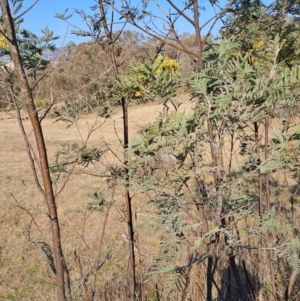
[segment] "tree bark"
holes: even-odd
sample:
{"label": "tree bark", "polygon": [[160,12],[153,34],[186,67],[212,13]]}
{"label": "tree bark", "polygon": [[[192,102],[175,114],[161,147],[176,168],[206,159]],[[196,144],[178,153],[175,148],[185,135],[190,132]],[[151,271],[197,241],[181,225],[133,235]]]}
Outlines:
{"label": "tree bark", "polygon": [[31,89],[28,83],[24,68],[22,63],[14,26],[14,22],[9,5],[8,0],[0,0],[0,4],[4,21],[6,38],[15,68],[16,75],[18,79],[21,91],[21,95],[26,104],[26,108],[32,125],[39,156],[39,160],[43,181],[46,203],[47,203],[48,213],[51,225],[53,244],[53,250],[56,267],[57,293],[58,301],[62,301],[66,300],[65,294],[64,271],[64,259],[61,245],[60,230],[55,199],[50,174],[47,154],[44,137],[35,106]]}
{"label": "tree bark", "polygon": [[127,150],[129,141],[128,124],[128,99],[127,101],[124,96],[122,99],[123,117],[124,142],[124,154],[125,176],[125,199],[127,211],[127,225],[128,229],[129,247],[130,259],[129,257],[130,265],[130,273],[129,282],[130,296],[130,300],[135,301],[136,299],[136,277],[135,273],[136,269],[135,265],[134,242],[134,235],[133,226],[132,211],[131,198],[129,190],[129,172],[127,167],[128,163]]}
{"label": "tree bark", "polygon": [[194,10],[194,24],[196,39],[197,47],[198,47],[197,51],[197,55],[198,61],[197,63],[199,72],[203,70],[204,69],[203,58],[203,44],[201,38],[201,31],[199,21],[199,11],[198,0],[194,0],[193,2]]}
{"label": "tree bark", "polygon": [[[263,295],[263,264],[262,243],[262,239],[260,236],[258,239],[258,280],[259,284],[258,295],[258,299],[259,301],[263,301],[264,300]],[[263,213],[262,184],[262,175],[259,170],[260,160],[256,159],[255,166],[257,170],[258,174],[258,211],[260,219],[260,225]],[[255,141],[256,149],[256,154],[259,155],[259,151],[260,147],[259,142],[259,127],[258,122],[254,122]]]}
{"label": "tree bark", "polygon": [[[123,135],[124,141],[123,145],[124,151],[124,169],[125,191],[124,195],[127,211],[127,223],[129,243],[128,242],[129,250],[129,272],[128,285],[130,293],[130,300],[135,301],[137,292],[136,289],[137,288],[136,281],[136,269],[134,247],[134,230],[133,225],[132,210],[131,197],[129,189],[129,181],[128,158],[127,152],[129,140],[128,117],[128,110],[129,100],[124,97],[121,100],[123,115]],[[98,4],[106,37],[110,42],[113,46],[114,41],[112,37],[112,27],[110,30],[107,23],[106,14],[104,8],[104,4],[102,0],[98,0]],[[109,51],[114,68],[114,75],[116,79],[118,76],[118,69],[114,47]]]}
{"label": "tree bark", "polygon": [[297,276],[298,272],[298,271],[294,269],[293,271],[292,269],[291,275],[290,275],[288,284],[285,291],[284,298],[285,301],[289,301],[290,299],[291,294],[293,286]]}

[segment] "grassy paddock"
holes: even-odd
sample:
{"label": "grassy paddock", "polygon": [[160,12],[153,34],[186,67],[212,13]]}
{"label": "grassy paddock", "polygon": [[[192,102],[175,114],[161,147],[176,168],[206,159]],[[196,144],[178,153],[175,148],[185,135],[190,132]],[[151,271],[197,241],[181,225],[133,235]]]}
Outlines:
{"label": "grassy paddock", "polygon": [[[51,235],[44,202],[34,183],[21,134],[16,119],[11,119],[12,114],[2,113],[0,115],[0,127],[1,131],[0,142],[0,219],[1,226],[0,245],[0,298],[11,300],[41,300],[41,296],[48,300],[55,300],[54,279],[49,272],[41,254],[33,241],[51,244]],[[59,191],[66,180],[66,186],[57,198],[57,202],[62,232],[63,246],[73,285],[74,300],[82,300],[82,286],[76,286],[82,277],[91,272],[91,268],[97,257],[104,260],[106,256],[110,257],[98,274],[97,282],[103,288],[99,295],[109,300],[122,300],[126,286],[126,280],[128,264],[127,246],[122,236],[128,231],[125,219],[125,205],[122,185],[118,184],[114,190],[105,183],[106,178],[90,176],[81,169],[75,168],[70,178],[67,173],[62,175],[55,186],[55,191]],[[143,294],[151,300],[156,300],[158,289],[163,295],[164,289],[155,285],[147,275],[151,274],[151,264],[158,249],[158,244],[164,236],[157,226],[154,209],[145,204],[145,195],[135,194],[133,200],[133,207],[137,240],[137,267],[138,281],[142,282],[147,278]],[[85,171],[91,174],[101,175],[108,166],[120,163],[116,155],[122,158],[122,147],[119,142],[119,137],[122,141],[122,126],[123,122],[121,108],[118,107],[112,118],[104,121],[98,118],[97,125],[104,124],[88,139],[88,146],[101,148],[108,144],[115,154],[107,152],[98,163],[90,165]],[[89,130],[96,120],[96,114],[83,115],[77,123],[66,129],[66,124],[47,117],[42,122],[50,162],[53,162],[55,153],[62,143],[75,142],[81,145],[85,143]],[[163,109],[163,105],[151,104],[129,107],[130,137],[133,138],[143,126],[153,122]],[[199,294],[199,283],[205,288],[205,266],[196,264],[189,272],[190,284],[189,296],[194,300],[203,300],[205,293]],[[114,201],[109,212],[103,243],[100,251],[100,242],[108,207],[102,213],[87,210],[88,204],[93,200],[88,196],[100,190],[107,201]],[[279,201],[292,190],[296,183],[292,176],[281,173],[272,176],[273,186],[278,186],[275,190],[277,195],[274,199]],[[185,253],[178,261],[178,266],[186,263],[195,233],[190,232],[191,237],[187,239]],[[233,151],[233,166],[240,164],[240,144],[236,141]],[[181,109],[190,113],[194,104],[188,101],[188,96],[184,96]],[[237,225],[240,231],[241,238],[246,240],[248,235],[243,229],[245,225],[240,221]],[[187,217],[192,218],[192,223],[197,220],[197,211],[188,208]],[[33,137],[29,120],[24,120],[24,126],[33,143]],[[224,155],[226,166],[230,153],[225,138]],[[82,267],[82,275],[75,257],[75,253],[80,256]],[[93,286],[93,277],[89,277],[86,284],[90,290]],[[280,120],[273,120],[272,127],[280,126]],[[220,271],[215,280],[220,283],[223,277]],[[249,228],[254,222],[251,218],[245,221]],[[161,300],[169,300],[166,287],[165,299],[161,295]],[[180,289],[177,296],[174,292],[173,298],[181,298]],[[224,260],[224,272],[226,265],[226,257],[223,252]],[[205,156],[209,156],[209,144]],[[209,221],[212,228],[214,221]],[[116,299],[117,294],[120,298]]]}

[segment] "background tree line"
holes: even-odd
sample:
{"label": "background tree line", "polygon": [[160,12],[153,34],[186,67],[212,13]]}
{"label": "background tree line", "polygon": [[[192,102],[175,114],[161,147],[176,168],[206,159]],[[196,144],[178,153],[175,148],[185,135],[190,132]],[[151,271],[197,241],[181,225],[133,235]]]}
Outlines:
{"label": "background tree line", "polygon": [[[110,66],[110,61],[108,53],[100,47],[96,40],[92,40],[89,42],[76,45],[72,41],[62,48],[58,50],[58,56],[51,61],[47,67],[47,75],[41,82],[34,93],[35,101],[38,107],[48,106],[57,94],[60,102],[67,104],[69,102],[78,103],[82,102],[91,105],[84,108],[89,111],[101,103],[101,92],[105,94],[109,92],[113,83],[114,78],[110,72],[102,81],[97,80]],[[135,64],[144,63],[148,60],[153,61],[159,52],[163,53],[168,57],[176,60],[181,64],[182,68],[181,77],[186,78],[196,70],[195,64],[183,53],[170,47],[165,46],[160,49],[161,45],[158,41],[152,38],[147,38],[142,34],[134,31],[126,30],[121,33],[116,31],[115,36],[120,35],[115,44],[117,63],[122,74],[128,73],[128,64]],[[182,35],[182,41],[190,49],[196,48],[196,41],[194,35],[186,33]],[[9,102],[3,89],[1,104],[1,108],[5,108],[9,107]],[[4,67],[1,74],[3,78],[7,77],[7,72]],[[68,96],[71,92],[71,101]],[[6,63],[8,69],[10,63]]]}

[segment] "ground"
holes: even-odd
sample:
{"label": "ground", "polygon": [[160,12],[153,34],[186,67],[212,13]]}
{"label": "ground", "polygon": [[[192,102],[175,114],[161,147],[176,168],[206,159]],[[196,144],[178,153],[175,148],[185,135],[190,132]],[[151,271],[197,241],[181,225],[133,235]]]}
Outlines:
{"label": "ground", "polygon": [[[33,292],[40,289],[43,294],[49,294],[54,291],[52,286],[53,280],[48,272],[41,255],[36,247],[32,242],[37,240],[51,244],[51,237],[45,204],[42,197],[36,188],[32,175],[20,129],[14,112],[0,112],[0,226],[1,230],[0,241],[1,254],[0,259],[0,297],[6,297],[13,296],[20,299],[31,296],[32,300],[39,297]],[[91,266],[100,247],[99,242],[104,225],[106,211],[101,213],[88,211],[87,206],[92,200],[90,196],[96,191],[102,191],[106,186],[104,178],[85,175],[79,169],[75,169],[74,174],[69,178],[67,174],[62,176],[54,187],[58,194],[57,201],[63,240],[64,250],[68,258],[68,263],[71,267],[71,278],[77,278],[78,274],[75,264],[72,260],[75,247],[78,254],[84,256],[83,263],[84,270]],[[110,146],[118,156],[122,157],[122,147],[118,139],[122,140],[122,126],[123,122],[121,107],[116,107],[114,115],[107,121],[96,117],[96,113],[81,116],[77,123],[68,128],[66,123],[58,122],[50,117],[46,117],[42,122],[43,129],[50,163],[54,162],[55,154],[62,144],[75,142],[81,145],[86,141],[88,134],[93,125],[102,125],[88,138],[88,145],[99,148],[106,144]],[[126,267],[127,253],[122,235],[127,232],[123,211],[124,207],[123,189],[120,185],[115,192],[105,190],[104,194],[109,200],[113,198],[118,205],[111,208],[105,232],[108,238],[104,240],[100,257],[112,251],[115,261]],[[163,109],[163,105],[155,103],[150,103],[143,105],[129,107],[129,118],[130,138],[134,137],[146,125],[154,121]],[[116,156],[108,152],[102,163],[90,166],[89,172],[99,175],[104,166],[119,163]],[[147,220],[147,225],[151,224],[151,217],[134,202],[134,212],[141,225]],[[150,250],[154,245],[146,241],[142,236],[139,240],[139,248],[143,248],[143,253],[150,254]],[[35,150],[34,138],[29,119],[24,119],[23,124],[33,146]],[[191,111],[193,105],[185,96],[182,110]],[[58,191],[66,184],[61,193]],[[26,112],[22,112],[22,116],[27,116]],[[112,269],[117,268],[112,264]]]}

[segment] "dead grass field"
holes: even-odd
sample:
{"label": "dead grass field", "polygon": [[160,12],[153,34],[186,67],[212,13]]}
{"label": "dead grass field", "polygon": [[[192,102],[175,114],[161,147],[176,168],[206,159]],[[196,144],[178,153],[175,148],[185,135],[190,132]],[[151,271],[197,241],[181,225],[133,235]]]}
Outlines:
{"label": "dead grass field", "polygon": [[[39,251],[31,241],[41,241],[51,244],[51,236],[48,219],[44,202],[35,185],[28,162],[23,140],[16,119],[7,119],[12,116],[2,112],[0,118],[0,255],[0,298],[6,298],[10,300],[39,300],[43,297],[48,300],[55,300],[54,280],[49,274]],[[71,271],[71,279],[76,280],[80,279],[74,259],[74,250],[81,256],[84,273],[88,273],[99,253],[101,258],[110,253],[113,257],[104,267],[100,278],[107,283],[113,282],[114,286],[123,285],[126,278],[128,259],[127,249],[121,235],[127,232],[127,227],[124,217],[125,204],[123,198],[123,187],[118,185],[115,191],[108,189],[104,178],[90,176],[76,168],[62,192],[57,198],[57,202],[62,234],[64,251]],[[96,114],[88,114],[81,117],[76,124],[67,129],[66,124],[47,117],[42,122],[50,162],[54,161],[55,153],[63,143],[77,142],[81,146],[85,141],[89,131],[95,122]],[[145,269],[150,266],[152,259],[151,254],[155,254],[159,233],[155,227],[155,223],[151,223],[152,216],[148,209],[144,208],[142,201],[134,198],[133,207],[135,218],[136,235],[138,234],[139,263],[138,267]],[[118,156],[122,157],[122,147],[119,141],[122,137],[122,125],[123,121],[121,108],[117,107],[113,116],[104,123],[100,118],[96,124],[104,124],[92,134],[88,141],[88,145],[100,148],[106,144],[110,146]],[[153,122],[163,109],[162,105],[151,103],[146,105],[132,106],[129,110],[129,118],[130,138],[134,137],[146,125]],[[87,211],[87,205],[92,199],[88,196],[97,190],[102,191],[108,201],[113,199],[116,203],[111,208],[106,228],[104,241],[100,252],[99,245],[104,224],[106,209],[102,213]],[[110,151],[101,159],[101,163],[89,166],[88,172],[100,175],[106,166],[119,163],[117,159]],[[188,101],[188,96],[184,96],[181,110],[191,112],[194,104]],[[33,133],[31,131],[30,121],[26,120],[24,125],[34,147]],[[69,176],[63,175],[55,187],[57,193]],[[237,154],[233,163],[238,165],[239,159]],[[293,179],[288,179],[290,185],[294,184]],[[235,145],[236,153],[240,145]],[[282,190],[281,195],[289,192]],[[112,281],[109,275],[115,275]],[[145,274],[146,270],[139,273],[141,275]]]}
{"label": "dead grass field", "polygon": [[[42,197],[35,186],[28,161],[23,140],[16,119],[10,119],[14,113],[9,114],[0,112],[0,209],[0,298],[11,298],[11,300],[41,300],[41,295],[46,297],[47,301],[54,297],[53,280],[48,272],[41,255],[34,244],[30,242],[28,236],[30,227],[30,240],[51,243],[51,235],[45,205]],[[68,264],[71,268],[71,278],[75,280],[78,274],[74,260],[74,250],[82,256],[82,264],[85,271],[92,266],[97,255],[105,213],[91,212],[87,210],[87,205],[92,199],[88,196],[96,190],[102,190],[109,201],[112,197],[118,206],[111,207],[100,258],[109,253],[113,256],[111,262],[105,268],[109,268],[112,274],[114,269],[119,273],[119,269],[126,268],[128,259],[126,246],[121,235],[127,232],[127,228],[122,211],[124,207],[123,190],[121,185],[117,187],[115,192],[107,190],[103,184],[104,179],[83,174],[80,170],[75,170],[62,193],[58,196],[57,201],[63,240],[63,245]],[[62,143],[70,143],[75,142],[81,145],[85,141],[89,131],[96,120],[96,114],[83,115],[76,124],[66,129],[67,124],[56,121],[48,116],[42,122],[50,162],[53,162],[55,153]],[[88,145],[101,148],[106,142],[121,157],[122,147],[119,142],[119,137],[122,141],[122,125],[123,121],[121,107],[116,107],[114,115],[92,134],[88,141]],[[134,137],[142,127],[154,121],[164,107],[154,103],[130,107],[129,118],[130,138]],[[134,202],[134,213],[139,217],[136,221],[137,232],[144,232],[145,224],[154,234],[156,229],[151,229],[151,214],[144,212],[141,204]],[[107,153],[100,164],[95,164],[88,169],[91,173],[100,174],[105,165],[118,163],[118,159],[111,153]],[[153,242],[149,242],[148,238],[142,235],[139,238],[139,253],[144,254],[151,254],[155,244],[155,235],[152,235]],[[33,146],[35,145],[29,119],[23,122]],[[181,110],[191,111],[193,104],[185,99]],[[67,178],[65,174],[54,188],[58,191],[63,183]],[[150,265],[151,256],[143,259],[143,266]],[[103,120],[98,119],[97,124],[102,124]],[[125,282],[125,278],[116,281]]]}

